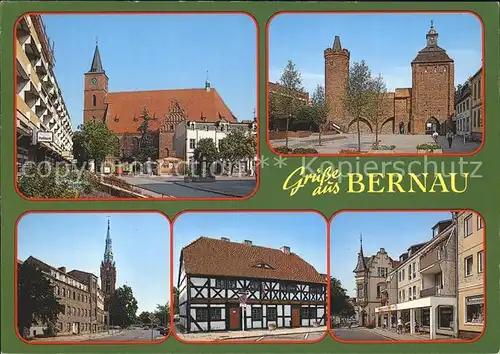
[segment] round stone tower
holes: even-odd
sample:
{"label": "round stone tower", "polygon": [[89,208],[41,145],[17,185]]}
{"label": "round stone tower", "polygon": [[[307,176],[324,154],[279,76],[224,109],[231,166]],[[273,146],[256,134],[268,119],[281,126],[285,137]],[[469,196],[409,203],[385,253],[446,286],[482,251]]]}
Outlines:
{"label": "round stone tower", "polygon": [[328,48],[324,50],[325,66],[325,98],[329,108],[328,121],[337,125],[344,131],[346,130],[349,123],[349,119],[346,114],[342,103],[342,99],[347,87],[349,71],[350,52],[346,49],[342,49],[340,38],[339,36],[335,36],[332,48]]}

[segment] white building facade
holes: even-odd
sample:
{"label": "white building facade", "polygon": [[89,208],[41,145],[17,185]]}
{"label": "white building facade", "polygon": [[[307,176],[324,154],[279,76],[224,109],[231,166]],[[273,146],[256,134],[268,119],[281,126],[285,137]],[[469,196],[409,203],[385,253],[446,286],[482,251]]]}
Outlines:
{"label": "white building facade", "polygon": [[[231,123],[223,121],[212,122],[194,121],[185,121],[178,124],[175,129],[174,142],[174,147],[178,156],[188,162],[190,166],[194,163],[194,154],[199,141],[203,139],[212,139],[217,149],[219,149],[221,142],[232,130],[239,129],[243,130],[246,134],[256,136],[257,130],[257,125],[256,120],[246,122]],[[245,171],[253,175],[255,171],[257,156],[252,159],[245,159],[237,163],[237,169]]]}
{"label": "white building facade", "polygon": [[24,15],[17,23],[16,28],[16,113],[17,135],[17,161],[19,166],[28,161],[38,162],[43,161],[69,161],[73,160],[72,151],[72,130],[71,121],[53,70],[55,62],[54,56],[40,15],[36,14]]}

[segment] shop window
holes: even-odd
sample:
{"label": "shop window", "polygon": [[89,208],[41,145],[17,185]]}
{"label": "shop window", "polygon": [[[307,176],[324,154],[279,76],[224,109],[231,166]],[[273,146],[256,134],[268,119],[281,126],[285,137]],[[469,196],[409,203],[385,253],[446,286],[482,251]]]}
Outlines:
{"label": "shop window", "polygon": [[213,321],[220,321],[222,318],[222,309],[220,308],[211,308],[210,311],[210,320]]}
{"label": "shop window", "polygon": [[439,306],[438,309],[438,327],[441,328],[450,328],[452,327],[453,319],[453,307],[451,306]]}
{"label": "shop window", "polygon": [[262,319],[262,308],[260,307],[252,307],[252,321],[261,321]]}
{"label": "shop window", "polygon": [[205,322],[208,320],[208,309],[206,308],[196,308],[196,317],[195,315],[196,321]]}
{"label": "shop window", "polygon": [[465,322],[469,324],[483,324],[484,320],[484,300],[482,295],[479,296],[465,297],[466,317]]}
{"label": "shop window", "polygon": [[267,310],[267,320],[270,321],[276,321],[277,319],[277,309],[272,307],[268,307]]}
{"label": "shop window", "polygon": [[425,326],[430,326],[430,309],[428,308],[424,308],[426,309],[422,309],[422,325]]}

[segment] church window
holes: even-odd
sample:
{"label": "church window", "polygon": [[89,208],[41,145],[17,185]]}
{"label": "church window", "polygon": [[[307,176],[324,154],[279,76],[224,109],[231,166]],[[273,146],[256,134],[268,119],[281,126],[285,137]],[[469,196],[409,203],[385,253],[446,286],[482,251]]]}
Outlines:
{"label": "church window", "polygon": [[93,105],[95,108],[96,104],[96,95],[93,95],[92,99],[93,101]]}
{"label": "church window", "polygon": [[222,309],[220,308],[211,308],[210,311],[210,320],[213,321],[218,321],[222,320]]}
{"label": "church window", "polygon": [[196,321],[205,322],[208,320],[208,309],[206,308],[196,308],[196,316],[195,314]]}

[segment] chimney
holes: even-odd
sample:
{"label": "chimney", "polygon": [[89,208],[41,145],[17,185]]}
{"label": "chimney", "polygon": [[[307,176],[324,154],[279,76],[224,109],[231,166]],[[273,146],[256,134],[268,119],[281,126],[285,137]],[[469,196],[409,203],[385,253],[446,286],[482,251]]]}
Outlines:
{"label": "chimney", "polygon": [[250,240],[244,240],[244,244],[248,246],[252,246],[252,241]]}
{"label": "chimney", "polygon": [[61,271],[61,272],[66,273],[66,267],[60,267],[57,269]]}
{"label": "chimney", "polygon": [[226,241],[228,242],[231,240],[229,238],[223,237],[221,239],[222,241]]}
{"label": "chimney", "polygon": [[283,246],[279,249],[285,254],[290,254],[290,247],[288,246]]}

